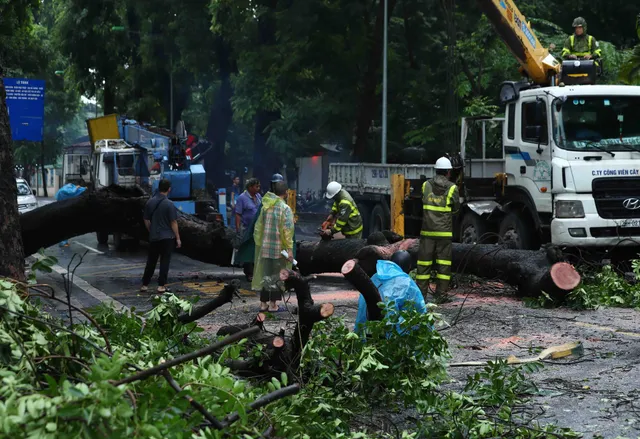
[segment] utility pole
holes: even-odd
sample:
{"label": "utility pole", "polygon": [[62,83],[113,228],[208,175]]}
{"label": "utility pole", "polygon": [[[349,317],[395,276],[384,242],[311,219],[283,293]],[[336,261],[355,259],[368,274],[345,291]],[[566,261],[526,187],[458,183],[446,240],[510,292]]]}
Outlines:
{"label": "utility pole", "polygon": [[386,165],[387,161],[387,87],[388,61],[387,57],[388,45],[388,0],[384,0],[384,33],[383,40],[384,38],[383,47],[383,92],[382,115],[382,128],[381,163]]}

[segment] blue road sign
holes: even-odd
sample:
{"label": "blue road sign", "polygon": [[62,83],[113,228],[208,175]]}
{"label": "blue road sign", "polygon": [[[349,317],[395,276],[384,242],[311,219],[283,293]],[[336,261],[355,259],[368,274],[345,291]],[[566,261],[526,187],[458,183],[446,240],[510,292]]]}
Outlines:
{"label": "blue road sign", "polygon": [[6,93],[6,101],[13,140],[39,141],[43,141],[44,104],[45,84],[44,80],[23,79],[15,78],[4,78],[4,82]]}

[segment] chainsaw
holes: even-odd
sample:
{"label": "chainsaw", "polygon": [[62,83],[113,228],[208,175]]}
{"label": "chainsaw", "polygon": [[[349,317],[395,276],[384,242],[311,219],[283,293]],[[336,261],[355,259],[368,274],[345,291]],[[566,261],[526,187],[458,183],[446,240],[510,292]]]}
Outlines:
{"label": "chainsaw", "polygon": [[323,222],[320,228],[317,229],[318,234],[321,236],[321,239],[327,241],[332,239],[331,235],[328,236],[323,234],[323,230],[324,231],[331,228],[332,226],[332,222],[327,220],[328,221]]}

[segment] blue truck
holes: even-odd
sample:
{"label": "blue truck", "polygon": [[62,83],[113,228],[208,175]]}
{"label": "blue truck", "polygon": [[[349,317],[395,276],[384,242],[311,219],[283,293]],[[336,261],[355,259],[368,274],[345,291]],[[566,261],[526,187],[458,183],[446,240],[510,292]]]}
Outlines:
{"label": "blue truck", "polygon": [[[202,220],[219,221],[214,202],[206,191],[206,176],[203,164],[193,163],[184,153],[182,142],[186,137],[186,133],[179,137],[169,131],[141,124],[135,121],[111,116],[87,120],[92,146],[91,156],[84,161],[90,163],[90,185],[96,188],[117,184],[123,186],[138,186],[151,195],[157,190],[160,180],[169,179],[173,186],[169,196],[181,213],[198,216]],[[119,232],[102,232],[96,233],[99,244],[107,244],[110,234],[113,234],[116,250],[122,250],[128,247],[136,247],[140,240],[139,233],[129,235]]]}

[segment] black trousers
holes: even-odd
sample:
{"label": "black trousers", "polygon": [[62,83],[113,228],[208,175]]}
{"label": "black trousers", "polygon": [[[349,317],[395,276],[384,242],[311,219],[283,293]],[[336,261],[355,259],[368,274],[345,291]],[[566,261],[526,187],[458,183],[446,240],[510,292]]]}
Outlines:
{"label": "black trousers", "polygon": [[143,277],[143,285],[147,286],[150,282],[156,267],[159,256],[160,258],[160,269],[158,281],[158,286],[163,286],[166,284],[170,263],[172,253],[175,247],[175,239],[163,239],[165,240],[154,241],[149,243],[148,257]]}

